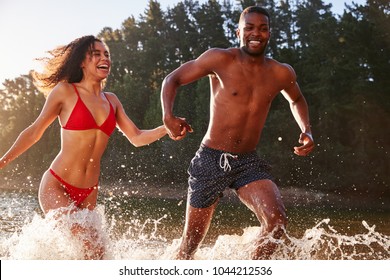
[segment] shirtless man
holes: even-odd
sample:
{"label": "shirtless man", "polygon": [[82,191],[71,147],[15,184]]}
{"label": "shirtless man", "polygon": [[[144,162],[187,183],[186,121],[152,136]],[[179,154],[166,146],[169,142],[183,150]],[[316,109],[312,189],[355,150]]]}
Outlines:
{"label": "shirtless man", "polygon": [[256,149],[273,99],[281,92],[290,104],[292,113],[301,131],[299,139],[300,146],[294,147],[294,153],[300,156],[305,156],[311,152],[314,147],[310,126],[307,104],[296,81],[296,75],[292,67],[278,62],[264,55],[270,36],[270,24],[268,11],[259,7],[248,7],[241,13],[237,35],[240,41],[240,48],[218,49],[210,49],[197,58],[182,65],[167,76],[164,80],[161,95],[163,111],[163,121],[170,137],[175,140],[179,140],[192,130],[184,118],[174,116],[172,110],[178,87],[188,84],[208,75],[210,79],[211,93],[210,122],[200,148],[191,162],[189,169],[189,187],[185,226],[177,258],[182,259],[192,259],[198,247],[206,235],[219,198],[227,187],[234,189],[242,202],[255,213],[261,225],[261,230],[254,245],[255,249],[251,257],[255,259],[269,259],[276,248],[276,244],[270,240],[269,236],[278,239],[282,237],[287,221],[285,210],[279,191],[270,174],[268,165],[257,156]]}

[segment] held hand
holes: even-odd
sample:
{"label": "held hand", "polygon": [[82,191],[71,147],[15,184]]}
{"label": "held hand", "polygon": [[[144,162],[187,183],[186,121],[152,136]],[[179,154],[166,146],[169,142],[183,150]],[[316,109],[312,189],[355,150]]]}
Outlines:
{"label": "held hand", "polygon": [[313,150],[314,146],[314,142],[311,133],[302,133],[300,134],[299,143],[303,145],[294,147],[294,153],[300,156],[305,156],[307,155]]}
{"label": "held hand", "polygon": [[187,132],[193,132],[192,127],[186,122],[185,118],[174,117],[169,120],[164,120],[164,124],[168,133],[169,137],[175,141],[183,139],[186,135]]}

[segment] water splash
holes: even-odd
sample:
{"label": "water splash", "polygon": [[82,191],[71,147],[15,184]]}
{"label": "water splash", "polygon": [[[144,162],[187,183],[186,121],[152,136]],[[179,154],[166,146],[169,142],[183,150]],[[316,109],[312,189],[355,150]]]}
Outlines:
{"label": "water splash", "polygon": [[330,225],[330,219],[324,219],[311,229],[307,229],[301,238],[296,238],[288,236],[280,248],[275,254],[278,258],[285,259],[292,259],[309,260],[314,259],[319,260],[367,260],[374,259],[379,260],[386,259],[390,259],[390,237],[375,231],[375,226],[370,227],[364,220],[362,223],[367,232],[350,236],[339,233]]}
{"label": "water splash", "polygon": [[[338,233],[330,224],[330,219],[324,219],[312,228],[306,230],[302,237],[298,238],[287,234],[282,240],[276,241],[280,244],[272,256],[272,259],[279,260],[383,260],[390,259],[390,237],[375,231],[375,226],[369,226],[364,220],[362,223],[367,232],[350,236]],[[243,235],[227,235],[219,236],[214,246],[204,248],[197,254],[197,258],[202,259],[249,259],[253,241],[260,230],[260,227],[249,227],[244,230]]]}
{"label": "water splash", "polygon": [[[109,247],[108,254],[105,256],[111,259],[129,259],[148,260],[159,259],[164,253],[165,248],[168,241],[165,237],[160,235],[158,227],[162,222],[161,221],[166,218],[166,214],[164,216],[156,220],[148,218],[144,221],[137,219],[133,219],[121,226],[121,233],[112,235],[111,243]],[[112,225],[111,229],[115,229],[116,222],[115,218],[112,218]],[[122,230],[124,226],[126,230]]]}
{"label": "water splash", "polygon": [[[155,219],[149,217],[143,220],[136,218],[125,220],[114,216],[108,217],[101,205],[94,211],[85,210],[64,216],[60,224],[53,214],[44,217],[35,213],[31,219],[26,219],[23,225],[15,232],[6,237],[0,237],[0,259],[63,259],[68,260],[83,259],[85,255],[83,240],[88,237],[77,238],[71,231],[72,225],[77,224],[87,228],[93,228],[96,234],[91,240],[104,249],[104,259],[164,260],[173,258],[181,240],[170,237],[169,228],[165,230],[166,215]],[[362,226],[363,233],[348,235],[337,232],[331,224],[330,219],[324,219],[313,227],[305,230],[302,236],[296,237],[286,234],[285,238],[278,241],[279,245],[271,259],[288,260],[383,260],[390,259],[390,237],[376,231],[375,226],[371,226],[366,222],[362,220]],[[261,228],[252,226],[244,229],[243,234],[231,234],[221,235],[207,244],[203,244],[195,255],[195,259],[222,260],[242,260],[249,259],[255,239]]]}
{"label": "water splash", "polygon": [[[18,232],[13,233],[11,237],[1,242],[1,254],[3,259],[17,259],[53,260],[62,259],[71,260],[84,259],[85,255],[84,244],[86,239],[96,246],[105,243],[108,237],[104,230],[104,226],[99,211],[92,211],[84,210],[60,216],[61,218],[60,222],[56,217],[57,213],[54,211],[50,213],[44,218],[40,215],[36,213],[31,220],[26,219],[24,224]],[[95,236],[91,236],[91,231],[79,232],[77,236],[73,233],[76,226],[86,229],[94,229]]]}

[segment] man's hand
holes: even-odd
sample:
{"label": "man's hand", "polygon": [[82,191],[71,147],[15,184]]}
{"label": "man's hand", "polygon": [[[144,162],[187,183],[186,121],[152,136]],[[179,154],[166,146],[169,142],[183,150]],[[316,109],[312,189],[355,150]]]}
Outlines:
{"label": "man's hand", "polygon": [[314,143],[313,138],[311,133],[302,133],[300,134],[299,143],[303,145],[294,147],[294,153],[300,156],[305,156],[309,154],[314,148]]}
{"label": "man's hand", "polygon": [[186,135],[187,132],[193,132],[193,130],[191,126],[187,123],[185,118],[175,117],[173,117],[168,119],[164,119],[164,124],[168,133],[169,137],[175,141],[183,139]]}

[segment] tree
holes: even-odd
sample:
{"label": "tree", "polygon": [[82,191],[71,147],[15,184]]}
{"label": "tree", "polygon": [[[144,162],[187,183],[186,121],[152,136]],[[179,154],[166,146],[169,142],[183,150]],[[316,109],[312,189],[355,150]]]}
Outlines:
{"label": "tree", "polygon": [[184,2],[186,3],[180,2],[167,12],[168,38],[167,44],[169,44],[167,51],[169,55],[167,63],[171,68],[168,69],[169,73],[174,68],[187,61],[192,59],[196,56],[195,51],[195,47],[199,39],[200,35],[197,30],[197,24],[192,14],[196,12],[199,8],[198,2],[194,3],[192,0]]}
{"label": "tree", "polygon": [[194,17],[196,20],[199,31],[200,37],[197,46],[197,50],[194,54],[199,55],[206,50],[212,47],[216,47],[223,48],[229,47],[229,42],[225,36],[224,23],[224,19],[221,6],[218,1],[214,0],[209,0],[209,1],[201,5],[201,8],[195,12]]}

